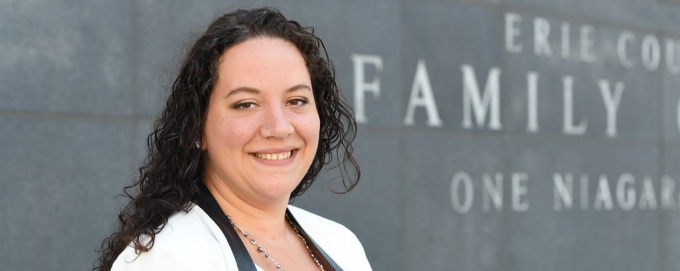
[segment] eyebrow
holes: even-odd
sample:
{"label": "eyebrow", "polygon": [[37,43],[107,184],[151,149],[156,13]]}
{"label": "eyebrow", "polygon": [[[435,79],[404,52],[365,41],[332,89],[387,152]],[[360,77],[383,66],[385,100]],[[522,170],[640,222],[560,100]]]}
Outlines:
{"label": "eyebrow", "polygon": [[312,91],[312,88],[309,86],[305,84],[298,84],[288,89],[286,92],[292,92],[303,89],[308,89],[306,90]]}
{"label": "eyebrow", "polygon": [[[239,87],[232,90],[227,94],[225,98],[242,92],[254,94],[258,94],[261,92],[258,89],[249,87]],[[303,89],[308,89],[306,90],[312,91],[311,87],[305,84],[298,84],[286,90],[287,93],[292,92]]]}

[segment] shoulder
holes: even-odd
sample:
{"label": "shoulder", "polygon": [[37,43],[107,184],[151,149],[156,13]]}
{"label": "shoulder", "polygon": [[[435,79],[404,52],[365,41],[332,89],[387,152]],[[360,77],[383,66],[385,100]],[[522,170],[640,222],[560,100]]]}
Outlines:
{"label": "shoulder", "polygon": [[134,270],[227,270],[228,260],[225,256],[232,253],[224,253],[224,249],[230,251],[226,240],[217,226],[204,211],[197,206],[193,206],[189,212],[179,212],[170,217],[160,232],[156,234],[153,246],[148,252],[137,254],[134,248],[129,246],[119,255],[113,266],[113,271]]}
{"label": "shoulder", "polygon": [[370,266],[361,243],[353,232],[344,226],[338,223],[294,206],[289,206],[289,209],[306,233],[337,263],[345,270],[371,270]]}

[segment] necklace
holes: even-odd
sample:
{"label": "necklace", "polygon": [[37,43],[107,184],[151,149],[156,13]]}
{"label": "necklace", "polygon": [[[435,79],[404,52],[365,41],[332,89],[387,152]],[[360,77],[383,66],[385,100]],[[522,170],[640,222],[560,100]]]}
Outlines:
{"label": "necklace", "polygon": [[[282,266],[273,259],[270,254],[265,251],[250,235],[249,233],[245,231],[236,224],[228,214],[227,217],[232,226],[242,233],[246,239],[248,239],[250,243],[256,247],[257,251],[263,253],[265,258],[269,260],[273,263],[276,268],[282,271],[285,271]],[[301,235],[297,228],[291,221],[286,213],[286,219],[300,239],[309,253],[315,263],[320,269],[322,271],[324,271],[324,268],[311,250],[307,243],[305,238]]]}

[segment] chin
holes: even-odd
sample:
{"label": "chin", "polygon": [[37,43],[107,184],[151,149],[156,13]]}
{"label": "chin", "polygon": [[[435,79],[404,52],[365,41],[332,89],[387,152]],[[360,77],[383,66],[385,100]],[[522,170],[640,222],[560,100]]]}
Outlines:
{"label": "chin", "polygon": [[265,197],[273,200],[284,199],[288,200],[292,191],[296,188],[299,183],[281,182],[283,183],[278,183],[274,184],[270,183],[258,191],[262,195]]}

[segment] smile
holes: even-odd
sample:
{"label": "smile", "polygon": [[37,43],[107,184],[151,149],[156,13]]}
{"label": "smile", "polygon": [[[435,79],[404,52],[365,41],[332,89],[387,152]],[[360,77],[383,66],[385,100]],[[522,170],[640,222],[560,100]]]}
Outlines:
{"label": "smile", "polygon": [[286,151],[288,152],[274,153],[254,153],[253,155],[258,158],[264,160],[283,160],[291,157],[292,155],[292,151]]}

